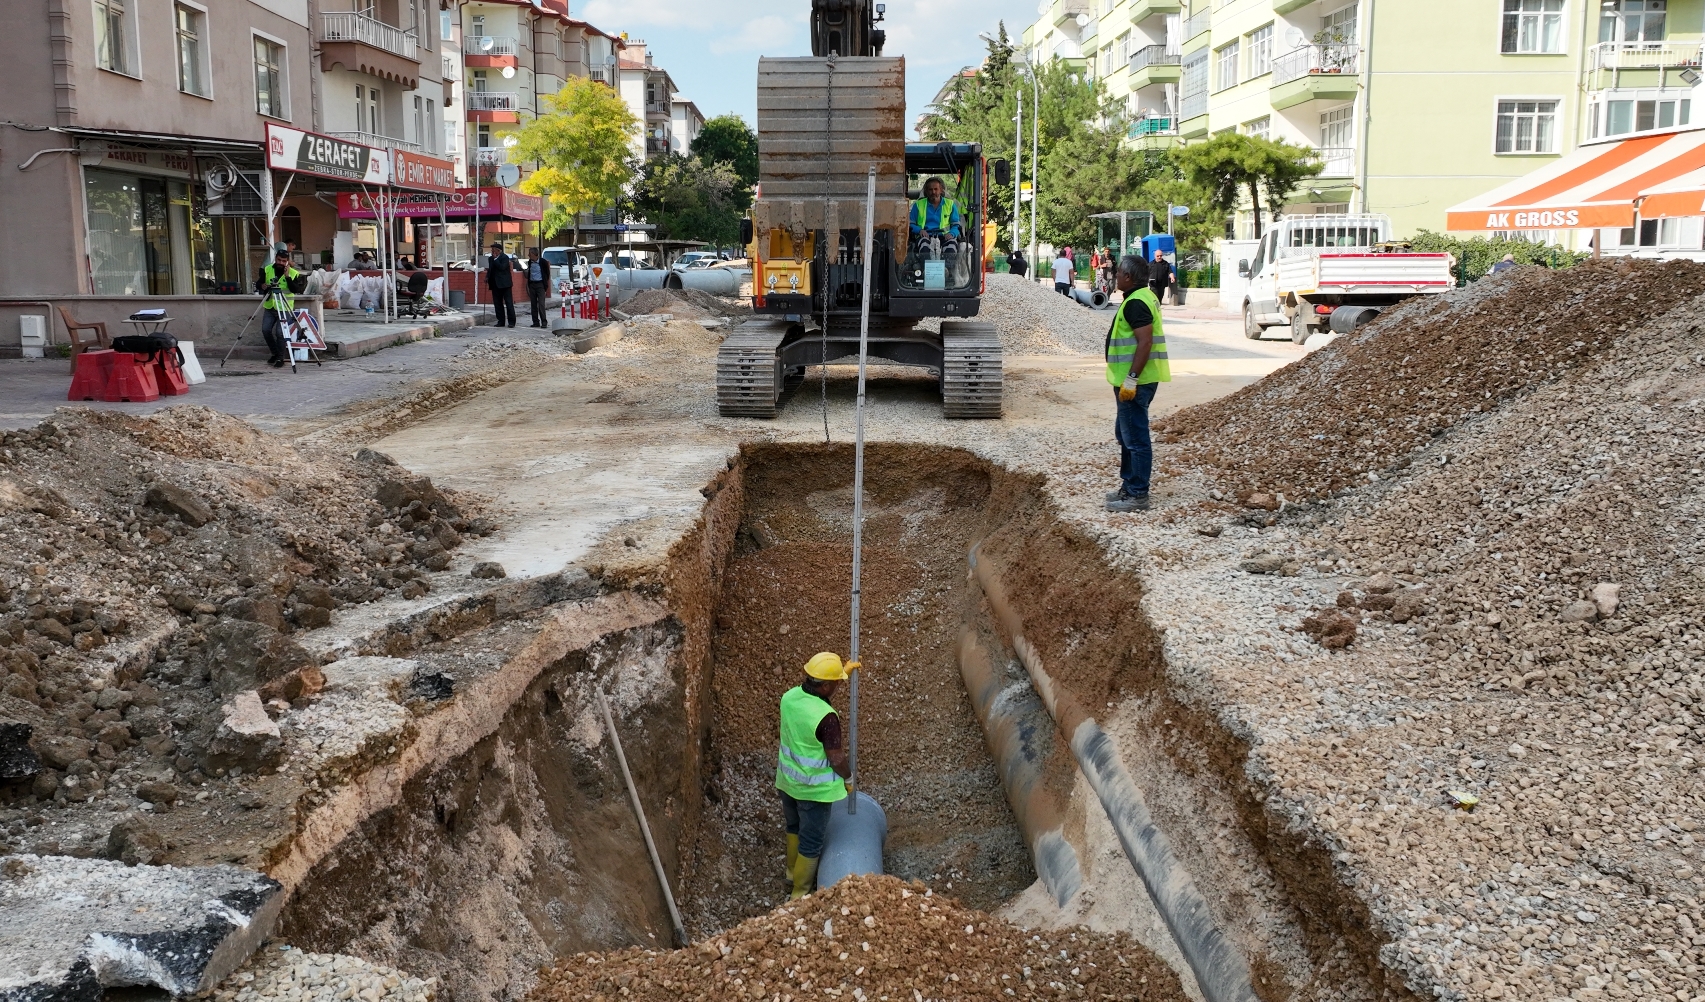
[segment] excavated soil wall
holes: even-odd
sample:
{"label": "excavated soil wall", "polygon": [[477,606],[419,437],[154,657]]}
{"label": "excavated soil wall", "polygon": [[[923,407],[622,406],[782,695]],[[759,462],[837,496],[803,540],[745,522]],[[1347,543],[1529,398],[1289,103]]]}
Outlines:
{"label": "excavated soil wall", "polygon": [[[675,547],[655,578],[604,582],[663,601],[670,614],[660,623],[613,633],[543,670],[495,729],[463,754],[409,782],[398,805],[375,814],[309,873],[288,910],[281,934],[303,948],[354,953],[440,979],[450,1000],[514,998],[526,990],[539,966],[579,951],[669,944],[670,924],[596,708],[594,682],[612,690],[618,728],[658,844],[694,939],[719,932],[785,901],[781,815],[772,787],[777,701],[817,650],[848,651],[853,455],[847,446],[749,445],[711,485],[701,523]],[[1408,998],[1402,987],[1382,983],[1378,936],[1324,847],[1301,841],[1266,804],[1261,777],[1248,774],[1249,745],[1165,668],[1161,639],[1141,612],[1141,583],[1108,568],[1097,545],[1059,520],[1036,480],[1010,473],[960,450],[878,444],[867,449],[859,737],[860,787],[884,804],[890,823],[886,868],[987,910],[1011,900],[1036,879],[1030,853],[960,676],[960,654],[972,637],[1016,694],[1025,677],[966,563],[973,546],[989,564],[1056,684],[1094,712],[1137,709],[1149,741],[1121,749],[1157,820],[1208,899],[1216,919],[1250,960],[1261,997]],[[1090,851],[1089,822],[1103,809],[1074,774],[1045,778],[1064,814],[1047,818],[1081,854]],[[834,700],[846,713],[847,687]]]}

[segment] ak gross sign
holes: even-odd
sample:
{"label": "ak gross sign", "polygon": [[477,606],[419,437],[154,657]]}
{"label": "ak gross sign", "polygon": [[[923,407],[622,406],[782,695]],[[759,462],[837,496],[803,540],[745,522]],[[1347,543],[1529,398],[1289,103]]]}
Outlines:
{"label": "ak gross sign", "polygon": [[329,136],[287,128],[267,123],[266,132],[268,166],[273,169],[360,183],[383,185],[391,182],[388,151]]}

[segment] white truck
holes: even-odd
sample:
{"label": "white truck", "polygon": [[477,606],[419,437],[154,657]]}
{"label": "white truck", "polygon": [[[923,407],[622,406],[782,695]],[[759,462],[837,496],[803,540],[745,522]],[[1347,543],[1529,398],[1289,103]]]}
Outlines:
{"label": "white truck", "polygon": [[1328,329],[1342,333],[1353,331],[1393,304],[1416,295],[1443,293],[1455,286],[1451,254],[1414,254],[1392,244],[1390,218],[1382,214],[1284,216],[1261,238],[1252,259],[1239,261],[1239,275],[1249,280],[1242,307],[1246,337],[1258,340],[1269,326],[1289,326],[1293,342],[1301,344],[1315,331]]}

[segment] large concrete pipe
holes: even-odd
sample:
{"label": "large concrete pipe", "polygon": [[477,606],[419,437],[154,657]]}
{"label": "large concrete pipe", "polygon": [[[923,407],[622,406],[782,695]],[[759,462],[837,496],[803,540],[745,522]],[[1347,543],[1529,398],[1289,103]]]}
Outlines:
{"label": "large concrete pipe", "polygon": [[848,811],[849,797],[832,805],[823,851],[820,860],[817,881],[818,888],[827,888],[845,876],[861,874],[883,874],[883,851],[888,828],[884,811],[872,797],[861,791],[856,794],[859,808],[854,814]]}
{"label": "large concrete pipe", "polygon": [[690,289],[718,296],[736,296],[745,273],[732,269],[701,269],[682,272],[670,272],[665,280],[665,288],[675,290]]}
{"label": "large concrete pipe", "polygon": [[608,269],[605,274],[614,274],[616,286],[620,289],[662,289],[667,278],[671,273],[667,271],[655,269]]}
{"label": "large concrete pipe", "polygon": [[1345,305],[1335,308],[1329,317],[1328,326],[1332,332],[1342,334],[1352,333],[1369,323],[1382,312],[1379,308],[1357,305]]}
{"label": "large concrete pipe", "polygon": [[1100,309],[1106,307],[1109,301],[1107,293],[1098,289],[1090,290],[1073,288],[1070,293],[1072,298],[1083,305],[1096,309]]}
{"label": "large concrete pipe", "polygon": [[1059,690],[1045,670],[1039,654],[1022,633],[1022,620],[1004,596],[1004,588],[987,560],[979,560],[977,547],[970,554],[971,567],[995,617],[1026,670],[1037,693],[1059,729],[1067,739],[1080,768],[1103,806],[1126,854],[1191,969],[1206,1002],[1257,1002],[1247,961],[1215,921],[1204,897],[1172,849],[1166,835],[1155,825],[1141,793],[1125,767],[1114,742],[1070,693]]}
{"label": "large concrete pipe", "polygon": [[987,647],[975,634],[969,632],[960,640],[959,659],[962,677],[1000,775],[1006,796],[1032,855],[1036,871],[1058,906],[1064,907],[1082,886],[1082,872],[1077,851],[1064,835],[1064,821],[1076,771],[1070,752],[1022,670],[1012,669],[1017,678],[998,668]]}

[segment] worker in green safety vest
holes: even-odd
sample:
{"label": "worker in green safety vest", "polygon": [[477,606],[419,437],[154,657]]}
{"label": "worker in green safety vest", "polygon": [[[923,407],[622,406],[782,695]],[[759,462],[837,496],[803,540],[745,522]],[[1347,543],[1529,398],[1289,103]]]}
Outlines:
{"label": "worker in green safety vest", "polygon": [[832,805],[849,796],[843,777],[851,776],[847,753],[843,747],[840,719],[829,702],[839,684],[858,668],[857,661],[844,664],[837,654],[825,652],[813,656],[806,665],[804,682],[784,694],[780,701],[778,762],[775,781],[782,803],[786,826],[788,876],[792,883],[792,900],[808,895],[814,887]]}
{"label": "worker in green safety vest", "polygon": [[1108,333],[1105,348],[1107,381],[1116,389],[1116,437],[1121,447],[1120,488],[1107,496],[1106,509],[1111,512],[1132,512],[1148,510],[1152,463],[1149,410],[1160,382],[1170,382],[1170,366],[1160,304],[1147,285],[1149,266],[1140,256],[1130,255],[1122,257],[1114,283],[1124,297]]}
{"label": "worker in green safety vest", "polygon": [[294,267],[288,246],[280,241],[274,248],[275,260],[262,268],[256,283],[256,291],[264,296],[263,305],[262,336],[270,351],[269,364],[276,369],[289,363],[288,330],[294,316],[293,293],[303,293],[306,288],[306,276]]}

